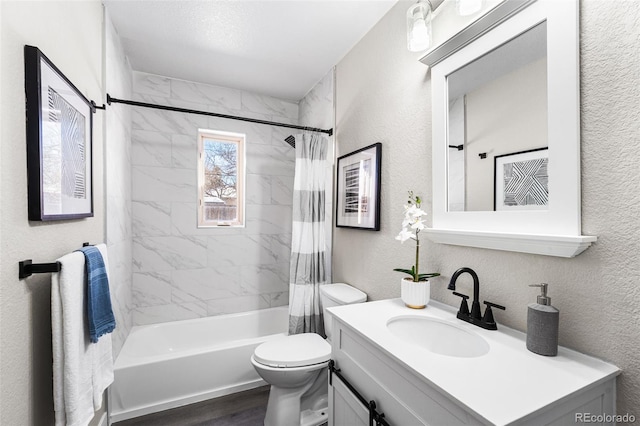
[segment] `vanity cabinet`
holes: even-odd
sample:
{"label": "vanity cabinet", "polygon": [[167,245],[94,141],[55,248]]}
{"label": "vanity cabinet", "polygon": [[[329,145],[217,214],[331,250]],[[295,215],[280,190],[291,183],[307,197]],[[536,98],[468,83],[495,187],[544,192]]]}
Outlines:
{"label": "vanity cabinet", "polygon": [[329,425],[369,426],[369,412],[360,402],[356,396],[347,388],[343,382],[336,378],[336,380],[332,380],[329,387]]}
{"label": "vanity cabinet", "polygon": [[[582,374],[583,368],[600,370],[605,365],[604,374],[591,376],[587,385],[577,384],[569,394],[555,381],[560,379],[551,368],[548,377],[533,376],[539,381],[546,381],[550,397],[541,404],[539,383],[519,382],[520,376],[508,373],[511,366],[506,367],[507,376],[496,378],[496,373],[480,358],[458,361],[461,368],[456,372],[455,363],[442,357],[433,357],[424,350],[424,363],[435,364],[442,358],[442,370],[448,374],[433,377],[425,376],[415,351],[411,357],[404,358],[407,343],[398,341],[397,349],[388,345],[388,336],[371,336],[357,324],[352,325],[349,318],[363,318],[359,315],[351,316],[352,307],[331,308],[333,320],[332,358],[341,375],[367,401],[375,401],[377,410],[391,426],[436,425],[489,425],[498,424],[521,425],[551,425],[576,424],[576,415],[583,413],[609,415],[615,414],[615,376],[620,372],[616,367],[563,348],[570,356],[554,359],[536,356],[533,362],[556,362],[572,374]],[[369,411],[338,377],[332,374],[329,388],[330,426],[369,425]],[[365,319],[385,325],[390,315],[411,313],[398,300],[371,302],[363,305],[379,305],[392,310],[392,314],[369,309]],[[456,398],[447,391],[462,387],[469,398]],[[497,391],[496,383],[508,383],[509,391]],[[577,354],[584,363],[573,364],[572,354]],[[479,368],[472,374],[468,368],[470,362]],[[532,404],[519,402],[530,397],[537,401]],[[525,364],[517,367],[526,370],[530,367]],[[432,301],[427,310],[435,311]],[[533,371],[538,367],[534,365],[529,372]]]}
{"label": "vanity cabinet", "polygon": [[[390,425],[395,426],[431,424],[449,426],[479,424],[491,424],[475,419],[462,408],[437,390],[420,379],[408,369],[384,354],[368,341],[343,324],[334,321],[334,328],[337,332],[332,347],[332,358],[343,375],[362,395],[367,401],[374,400],[378,411],[384,415]],[[369,412],[337,377],[332,377],[329,394],[330,416],[329,425],[341,426],[362,425],[368,426]]]}

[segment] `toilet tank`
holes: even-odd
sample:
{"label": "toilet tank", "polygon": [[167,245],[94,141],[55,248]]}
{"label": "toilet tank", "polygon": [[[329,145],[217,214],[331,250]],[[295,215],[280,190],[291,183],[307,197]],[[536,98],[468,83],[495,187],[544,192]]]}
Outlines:
{"label": "toilet tank", "polygon": [[345,305],[366,302],[367,296],[365,293],[347,284],[341,283],[333,283],[320,286],[320,296],[323,309],[324,327],[327,340],[331,340],[331,326],[326,309],[335,306]]}

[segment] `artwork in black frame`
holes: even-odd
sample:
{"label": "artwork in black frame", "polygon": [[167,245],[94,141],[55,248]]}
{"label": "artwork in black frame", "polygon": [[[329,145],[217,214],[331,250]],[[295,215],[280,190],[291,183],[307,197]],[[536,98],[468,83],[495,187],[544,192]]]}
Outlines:
{"label": "artwork in black frame", "polygon": [[36,47],[24,45],[25,67],[26,125],[28,192],[28,219],[36,221],[44,221],[93,217],[92,171],[92,115],[95,110],[92,104],[44,54]]}
{"label": "artwork in black frame", "polygon": [[350,228],[377,231],[380,229],[380,200],[381,178],[381,142],[371,145],[337,158],[336,222],[336,227]]}

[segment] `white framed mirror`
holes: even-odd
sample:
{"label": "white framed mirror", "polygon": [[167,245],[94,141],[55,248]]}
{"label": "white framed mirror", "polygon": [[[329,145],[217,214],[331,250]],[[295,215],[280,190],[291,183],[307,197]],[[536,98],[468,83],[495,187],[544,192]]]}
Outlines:
{"label": "white framed mirror", "polygon": [[585,250],[597,237],[581,235],[580,164],[580,116],[578,0],[505,0],[484,16],[420,60],[431,67],[433,132],[433,226],[426,234],[435,242],[567,257],[573,257]]}

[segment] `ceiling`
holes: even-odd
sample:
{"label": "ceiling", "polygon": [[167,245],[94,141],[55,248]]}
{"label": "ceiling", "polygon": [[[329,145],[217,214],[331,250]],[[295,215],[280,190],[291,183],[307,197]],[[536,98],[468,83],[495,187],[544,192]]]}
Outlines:
{"label": "ceiling", "polygon": [[134,70],[187,80],[240,89],[294,101],[300,100],[382,17],[398,0],[178,0],[103,0],[122,41],[125,51]]}

